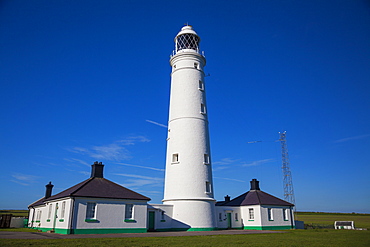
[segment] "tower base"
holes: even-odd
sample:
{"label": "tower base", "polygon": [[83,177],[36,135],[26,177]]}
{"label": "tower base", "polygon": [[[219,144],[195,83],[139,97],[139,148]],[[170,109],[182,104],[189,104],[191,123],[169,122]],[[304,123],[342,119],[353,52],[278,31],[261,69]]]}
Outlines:
{"label": "tower base", "polygon": [[216,230],[217,226],[215,218],[215,200],[176,200],[164,201],[164,205],[165,204],[173,205],[172,224],[172,230],[200,231],[209,231]]}

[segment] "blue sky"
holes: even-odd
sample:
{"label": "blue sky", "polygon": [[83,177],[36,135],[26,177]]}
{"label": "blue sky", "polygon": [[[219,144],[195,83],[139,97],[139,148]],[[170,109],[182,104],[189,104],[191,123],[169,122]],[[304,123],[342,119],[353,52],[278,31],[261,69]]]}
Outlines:
{"label": "blue sky", "polygon": [[207,59],[206,84],[210,128],[215,197],[219,201],[227,194],[233,198],[250,189],[249,180],[258,178],[262,190],[279,197],[283,197],[280,144],[276,141],[280,131],[286,131],[297,209],[303,211],[348,212],[370,212],[370,3],[366,1],[292,1],[152,1],[95,1],[3,0],[0,4],[0,115],[1,209],[23,209],[44,195],[46,185],[50,180],[55,186],[53,192],[57,193],[88,178],[90,174],[90,165],[95,161],[104,162],[106,178],[152,198],[152,203],[161,203],[163,194],[168,108],[169,104],[170,76],[169,56],[174,48],[173,38],[185,23],[192,25],[201,38],[201,47]]}

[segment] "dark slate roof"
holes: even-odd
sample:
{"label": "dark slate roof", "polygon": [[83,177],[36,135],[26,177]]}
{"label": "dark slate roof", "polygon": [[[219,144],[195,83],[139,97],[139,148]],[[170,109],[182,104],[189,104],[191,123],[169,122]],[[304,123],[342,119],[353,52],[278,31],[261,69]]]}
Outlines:
{"label": "dark slate roof", "polygon": [[47,198],[43,198],[28,206],[31,207],[41,205],[46,201],[57,199],[65,197],[81,197],[102,198],[119,199],[142,200],[149,201],[151,199],[124,187],[104,178],[96,177],[92,177],[88,179],[57,194]]}
{"label": "dark slate roof", "polygon": [[260,190],[251,190],[235,198],[229,202],[218,202],[217,201],[216,206],[237,206],[256,205],[268,205],[289,206],[294,206],[294,205],[286,201],[280,199],[267,193]]}

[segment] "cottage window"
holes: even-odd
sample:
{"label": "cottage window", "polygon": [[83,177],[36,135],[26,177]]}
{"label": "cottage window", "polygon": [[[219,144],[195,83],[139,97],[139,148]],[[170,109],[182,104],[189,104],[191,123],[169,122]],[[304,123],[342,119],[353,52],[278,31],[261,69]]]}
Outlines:
{"label": "cottage window", "polygon": [[165,212],[163,211],[161,211],[161,219],[162,221],[165,220]]}
{"label": "cottage window", "polygon": [[238,221],[238,213],[235,213],[235,221]]}
{"label": "cottage window", "polygon": [[128,220],[133,219],[133,209],[134,205],[132,204],[126,204],[125,211],[125,220]]}
{"label": "cottage window", "polygon": [[49,204],[48,218],[49,220],[51,218],[52,208],[52,204]]}
{"label": "cottage window", "polygon": [[96,203],[94,202],[89,202],[87,203],[86,212],[86,219],[95,219],[96,217]]}
{"label": "cottage window", "polygon": [[41,218],[42,211],[41,210],[37,210],[37,214],[36,219],[37,222],[40,222]]}
{"label": "cottage window", "polygon": [[222,221],[222,213],[219,213],[219,221]]}
{"label": "cottage window", "polygon": [[273,221],[273,213],[272,208],[268,208],[268,219],[269,221]]}
{"label": "cottage window", "polygon": [[249,208],[249,220],[254,220],[254,209],[253,208]]}
{"label": "cottage window", "polygon": [[65,216],[65,209],[66,203],[67,202],[63,201],[61,211],[61,218],[64,218]]}
{"label": "cottage window", "polygon": [[289,217],[288,216],[288,209],[283,209],[283,219],[284,221],[288,221]]}

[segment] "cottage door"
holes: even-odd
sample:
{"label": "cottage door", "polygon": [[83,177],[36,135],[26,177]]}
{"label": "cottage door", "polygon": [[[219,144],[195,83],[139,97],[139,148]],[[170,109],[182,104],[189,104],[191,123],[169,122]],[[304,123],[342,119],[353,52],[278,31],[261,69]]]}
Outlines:
{"label": "cottage door", "polygon": [[153,211],[149,211],[148,227],[148,231],[155,231],[155,212]]}
{"label": "cottage door", "polygon": [[227,213],[227,219],[228,229],[231,229],[232,228],[231,221],[231,213]]}

